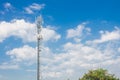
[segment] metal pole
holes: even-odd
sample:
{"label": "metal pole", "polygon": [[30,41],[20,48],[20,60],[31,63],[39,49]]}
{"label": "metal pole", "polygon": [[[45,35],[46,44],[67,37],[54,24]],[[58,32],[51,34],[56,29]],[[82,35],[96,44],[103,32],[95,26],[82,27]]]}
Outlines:
{"label": "metal pole", "polygon": [[37,80],[41,80],[41,76],[40,63],[41,65],[40,60],[41,47],[41,43],[42,37],[41,32],[42,28],[41,23],[42,25],[42,17],[40,16],[36,18],[38,19],[36,21],[37,27]]}
{"label": "metal pole", "polygon": [[37,80],[40,80],[40,48],[39,43],[40,45],[40,41],[41,40],[37,39],[37,42],[38,46],[37,44],[38,48],[37,53],[38,51],[37,56]]}

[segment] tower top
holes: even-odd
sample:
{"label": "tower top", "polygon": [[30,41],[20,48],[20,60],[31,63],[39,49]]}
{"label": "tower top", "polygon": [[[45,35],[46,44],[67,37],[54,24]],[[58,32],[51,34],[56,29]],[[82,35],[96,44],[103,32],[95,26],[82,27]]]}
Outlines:
{"label": "tower top", "polygon": [[39,16],[38,16],[36,20],[37,28],[41,28],[42,26],[41,25],[43,24],[43,20],[41,15]]}

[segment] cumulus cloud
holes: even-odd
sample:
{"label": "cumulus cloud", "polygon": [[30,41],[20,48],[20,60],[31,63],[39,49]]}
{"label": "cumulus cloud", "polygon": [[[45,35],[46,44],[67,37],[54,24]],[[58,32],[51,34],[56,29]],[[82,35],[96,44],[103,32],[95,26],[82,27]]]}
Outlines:
{"label": "cumulus cloud", "polygon": [[24,8],[27,13],[29,14],[33,14],[35,12],[33,11],[38,11],[44,8],[45,4],[41,4],[33,3],[33,4],[29,6]]}
{"label": "cumulus cloud", "polygon": [[[60,51],[56,52],[52,51],[51,47],[47,46],[49,47],[43,46],[43,47],[41,55],[41,65],[42,77],[46,79],[54,80],[58,79],[59,80],[69,78],[76,80],[84,74],[86,70],[87,70],[100,67],[110,69],[108,70],[113,71],[113,73],[117,74],[117,76],[120,76],[119,71],[120,70],[114,71],[113,67],[117,66],[118,68],[120,67],[119,62],[120,64],[120,57],[116,55],[119,55],[119,48],[120,48],[118,43],[114,43],[114,42],[110,44],[110,43],[96,45],[92,44],[85,44],[78,41],[78,43],[67,42],[61,45],[60,46],[62,51]],[[32,63],[32,64],[35,63],[36,55],[36,48],[31,47],[27,45],[24,45],[23,47],[12,49],[14,50],[7,51],[6,55],[10,56],[13,61],[22,62],[27,62],[25,61]],[[84,31],[90,33],[90,28],[82,27],[78,27],[76,28],[66,30],[68,31],[67,38],[73,38],[82,39],[82,37]],[[43,40],[47,41],[52,39],[53,40],[58,40],[61,36],[58,34],[57,34],[55,30],[48,28],[43,28],[43,32],[42,33],[45,39]],[[108,33],[111,34],[115,34],[117,30],[119,33],[119,29],[117,28],[111,32],[105,31],[101,32],[101,35],[107,35],[108,37]],[[33,70],[26,70],[29,72],[33,71],[34,72]],[[77,35],[74,34],[74,32],[77,32]],[[84,34],[84,35],[88,35],[89,34]],[[80,35],[78,34],[82,34],[82,35]],[[117,39],[115,38],[114,38],[115,40]],[[107,39],[110,40],[112,39]],[[80,31],[82,32],[79,32]],[[115,46],[117,47],[114,47]]]}
{"label": "cumulus cloud", "polygon": [[[9,37],[13,36],[21,39],[25,42],[35,42],[36,40],[36,36],[37,38],[36,33],[36,25],[33,23],[28,22],[23,19],[18,20],[16,19],[14,20],[13,20],[10,22],[8,22],[4,21],[0,22],[0,42],[4,42],[2,41]],[[57,34],[55,30],[48,28],[43,28],[42,33],[43,37],[43,41],[54,40],[56,40],[60,39],[61,36],[58,34]]]}
{"label": "cumulus cloud", "polygon": [[[45,78],[49,78],[54,80],[58,78],[65,78],[66,76],[70,77],[70,75],[76,74],[76,78],[74,79],[78,79],[78,78],[83,75],[80,73],[84,73],[86,69],[88,70],[92,68],[105,67],[107,66],[118,65],[119,62],[120,64],[120,60],[119,57],[114,58],[116,54],[117,56],[118,54],[119,53],[114,51],[116,50],[112,48],[114,45],[109,46],[109,48],[107,47],[103,48],[105,49],[100,49],[100,47],[98,46],[94,47],[91,45],[87,45],[80,43],[75,44],[75,43],[68,42],[63,45],[63,52],[57,53],[53,53],[49,47],[43,47],[41,55],[41,63],[42,77]],[[27,61],[27,66],[29,62],[33,64],[36,60],[36,49],[31,47],[27,45],[22,46],[24,47],[16,48],[7,52],[6,54],[10,56],[13,61],[21,62],[23,63]],[[36,70],[26,70],[29,72],[33,72]],[[116,74],[118,73],[117,71]],[[80,75],[77,75],[78,74]]]}
{"label": "cumulus cloud", "polygon": [[61,35],[58,34],[53,30],[49,28],[43,28],[42,34],[44,38],[45,41],[52,40],[57,40],[61,38]]}
{"label": "cumulus cloud", "polygon": [[[87,61],[85,62],[91,61],[89,63],[93,61],[93,62],[96,61],[101,61],[99,62],[103,61],[110,58],[111,57],[108,58],[108,57],[105,52],[103,49],[103,51],[99,50],[99,47],[98,49],[94,47],[81,44],[80,44],[66,43],[64,46],[64,48],[69,54],[70,55],[73,57],[75,57],[76,60],[78,56],[78,60],[75,61],[84,61],[82,62]],[[111,56],[112,55],[108,55],[110,56]],[[82,60],[79,60],[80,59]]]}
{"label": "cumulus cloud", "polygon": [[[86,69],[87,70],[94,68],[104,67],[105,68],[107,66],[111,66],[112,68],[112,65],[116,65],[116,64],[120,63],[119,57],[114,58],[116,54],[117,56],[118,54],[119,53],[114,51],[116,50],[111,48],[114,46],[109,46],[109,48],[106,47],[105,49],[101,50],[99,46],[94,47],[82,44],[82,43],[77,44],[69,42],[69,43],[64,44],[63,47],[64,52],[57,54],[52,53],[50,52],[51,57],[47,57],[47,55],[42,58],[42,63],[44,63],[44,65],[42,67],[43,73],[43,77],[49,77],[53,79],[54,78],[60,77],[58,78],[62,79],[60,78],[63,77],[69,76],[75,74],[81,74],[77,76],[76,75],[76,79],[80,77],[81,76],[83,75],[80,73],[84,73]],[[50,75],[46,73],[51,73]],[[79,69],[80,71],[80,72],[78,71]],[[118,73],[117,71],[116,74]],[[60,74],[57,74],[58,73]]]}
{"label": "cumulus cloud", "polygon": [[116,29],[110,32],[108,31],[100,31],[101,35],[100,39],[98,39],[91,41],[94,43],[101,43],[115,40],[120,40],[120,29],[116,27],[114,28]]}
{"label": "cumulus cloud", "polygon": [[[25,41],[31,42],[32,41],[36,38],[33,36],[35,34],[32,34],[32,30],[33,32],[32,28],[33,30],[35,25],[31,23],[24,21],[26,20],[20,19],[22,20],[13,20],[10,22],[6,22],[4,21],[0,22],[0,33],[1,31],[0,36],[0,42],[1,42],[5,39],[11,36],[15,36],[20,38],[24,40]],[[29,38],[27,37],[31,37],[31,39]]]}
{"label": "cumulus cloud", "polygon": [[[36,63],[37,51],[37,49],[32,47],[28,45],[24,45],[24,46],[16,48],[13,49],[6,52],[6,55],[10,56],[12,64],[13,63],[17,63],[15,62],[20,63],[25,63],[26,65],[26,61],[28,66],[28,63],[32,64]],[[42,49],[42,54],[39,54],[43,57],[41,59],[45,62],[42,64],[46,64],[49,62],[54,61],[51,59],[49,58],[52,58],[54,55],[50,49],[49,47],[44,47],[46,46],[40,48],[42,48],[41,51]]]}
{"label": "cumulus cloud", "polygon": [[85,27],[86,23],[83,23],[79,25],[74,29],[68,29],[67,32],[67,38],[73,38],[75,41],[80,42],[80,38],[82,38],[84,34],[84,36],[85,36],[89,34],[90,34],[91,29],[87,27]]}
{"label": "cumulus cloud", "polygon": [[33,48],[27,45],[24,45],[24,46],[20,48],[16,48],[12,50],[6,52],[8,53],[5,54],[9,55],[14,62],[21,62],[26,61],[32,63],[34,63],[36,58],[36,49]]}
{"label": "cumulus cloud", "polygon": [[[120,76],[119,73],[119,71],[113,71],[115,70],[110,68],[114,67],[113,65],[118,65],[118,67],[120,66],[119,64],[120,62],[119,56],[116,55],[119,55],[119,44],[117,42],[109,43],[99,45],[89,44],[90,45],[79,42],[77,43],[68,42],[64,44],[62,48],[62,52],[55,54],[51,51],[50,52],[51,57],[43,57],[43,63],[45,63],[46,64],[42,66],[43,73],[43,77],[47,76],[48,77],[53,79],[54,80],[59,77],[60,79],[63,78],[63,80],[66,76],[69,77],[71,76],[69,75],[76,75],[76,78],[74,77],[71,78],[74,79],[78,79],[85,71],[90,69],[97,68],[101,68],[99,67],[105,68],[109,68],[110,72],[111,71],[118,76]],[[70,36],[66,38],[70,38],[79,37],[79,35],[68,35]],[[77,27],[76,29],[72,29],[67,30],[69,34],[69,30],[70,30],[71,33],[77,31]],[[51,73],[51,75],[50,75],[46,73]],[[120,29],[117,28],[115,31]],[[59,75],[57,74],[54,73],[59,73]],[[53,74],[55,76],[54,77],[52,76]],[[83,34],[83,33],[81,31],[81,34]],[[85,36],[86,35],[88,34],[84,34]],[[90,31],[90,29],[87,30]],[[112,31],[113,33],[115,32],[113,31]],[[57,75],[56,78],[55,75],[56,75]],[[80,28],[79,30],[81,30]],[[47,62],[48,60],[48,64]],[[117,47],[114,47],[115,46]]]}

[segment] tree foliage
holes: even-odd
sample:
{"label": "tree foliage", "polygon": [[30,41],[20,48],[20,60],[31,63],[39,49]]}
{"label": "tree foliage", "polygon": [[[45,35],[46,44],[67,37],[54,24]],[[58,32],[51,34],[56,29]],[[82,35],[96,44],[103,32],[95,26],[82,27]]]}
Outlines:
{"label": "tree foliage", "polygon": [[120,80],[120,79],[116,78],[113,74],[109,74],[107,70],[103,69],[99,68],[101,69],[91,70],[87,73],[85,74],[84,75],[81,79],[78,80]]}

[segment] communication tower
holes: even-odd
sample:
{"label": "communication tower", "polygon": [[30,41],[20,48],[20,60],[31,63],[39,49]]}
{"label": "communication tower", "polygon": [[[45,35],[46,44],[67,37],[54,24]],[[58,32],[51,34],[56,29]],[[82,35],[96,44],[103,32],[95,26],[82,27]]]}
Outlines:
{"label": "communication tower", "polygon": [[40,68],[41,63],[40,60],[41,48],[42,34],[41,35],[42,27],[42,22],[43,24],[42,16],[38,16],[36,20],[37,32],[37,80],[41,80],[41,66]]}

